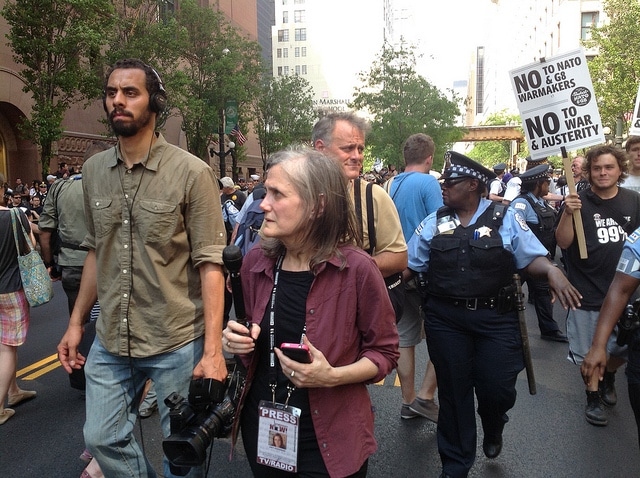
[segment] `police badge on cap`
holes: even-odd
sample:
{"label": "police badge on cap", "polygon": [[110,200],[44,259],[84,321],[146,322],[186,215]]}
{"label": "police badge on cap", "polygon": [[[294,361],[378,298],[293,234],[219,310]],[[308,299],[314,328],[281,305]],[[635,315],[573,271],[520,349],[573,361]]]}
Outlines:
{"label": "police badge on cap", "polygon": [[442,179],[462,177],[469,177],[477,179],[485,185],[492,179],[496,178],[496,174],[487,168],[467,157],[454,151],[447,151],[445,154],[445,163],[450,163],[450,167],[445,170],[442,176]]}

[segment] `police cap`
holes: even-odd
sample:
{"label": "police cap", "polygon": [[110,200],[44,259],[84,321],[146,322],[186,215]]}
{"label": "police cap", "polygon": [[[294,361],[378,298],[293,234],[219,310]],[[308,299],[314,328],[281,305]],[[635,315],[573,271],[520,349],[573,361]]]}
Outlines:
{"label": "police cap", "polygon": [[493,166],[493,168],[494,172],[498,173],[498,174],[506,169],[506,164],[504,163],[499,163]]}
{"label": "police cap", "polygon": [[477,179],[486,185],[490,180],[496,178],[496,174],[491,171],[479,163],[461,154],[454,151],[447,151],[445,154],[445,162],[450,162],[450,167],[445,170],[442,176],[443,179],[462,177],[469,177]]}
{"label": "police cap", "polygon": [[549,177],[548,174],[549,169],[547,164],[540,164],[526,171],[519,176],[522,182],[537,182],[541,180],[545,180]]}

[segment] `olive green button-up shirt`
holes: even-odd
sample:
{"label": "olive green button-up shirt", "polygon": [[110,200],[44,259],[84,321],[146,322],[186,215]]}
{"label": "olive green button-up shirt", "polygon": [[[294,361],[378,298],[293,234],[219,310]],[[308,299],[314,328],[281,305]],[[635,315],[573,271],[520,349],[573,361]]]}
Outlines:
{"label": "olive green button-up shirt", "polygon": [[128,170],[120,157],[118,146],[94,156],[83,165],[84,206],[88,233],[82,246],[95,250],[97,274],[97,290],[101,309],[96,329],[101,344],[111,353],[122,356],[145,357],[176,350],[204,334],[204,323],[200,276],[197,267],[206,262],[222,264],[222,251],[226,244],[226,234],[222,218],[218,187],[212,169],[198,158],[179,148],[169,144],[160,134],[151,148],[147,160]]}

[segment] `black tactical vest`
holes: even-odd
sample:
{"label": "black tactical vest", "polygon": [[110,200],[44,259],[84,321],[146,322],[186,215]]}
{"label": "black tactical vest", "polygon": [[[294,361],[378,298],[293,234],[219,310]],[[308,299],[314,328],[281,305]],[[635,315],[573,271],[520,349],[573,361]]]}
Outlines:
{"label": "black tactical vest", "polygon": [[555,224],[557,216],[557,212],[550,206],[542,206],[537,202],[532,200],[528,194],[524,194],[519,197],[526,199],[533,209],[537,216],[538,220],[538,224],[527,223],[530,228],[543,245],[551,254],[555,254],[555,246],[556,244],[554,235],[555,231]]}
{"label": "black tactical vest", "polygon": [[[428,273],[428,293],[432,295],[463,298],[486,297],[496,297],[500,289],[510,284],[516,269],[514,258],[511,253],[504,249],[499,232],[506,206],[493,202],[478,219],[476,223],[467,227],[457,226],[452,233],[438,234],[432,238]],[[454,212],[446,206],[439,209],[437,215],[437,222]],[[477,231],[484,227],[491,229],[489,235],[473,238],[480,235]]]}

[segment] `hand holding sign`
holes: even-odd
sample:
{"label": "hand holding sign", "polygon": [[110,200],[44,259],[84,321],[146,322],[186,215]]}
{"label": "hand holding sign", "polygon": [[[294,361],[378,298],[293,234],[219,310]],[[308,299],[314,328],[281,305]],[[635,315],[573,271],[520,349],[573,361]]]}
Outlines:
{"label": "hand holding sign", "polygon": [[[539,159],[562,152],[565,171],[570,172],[570,162],[565,151],[570,149],[574,150],[603,143],[605,140],[586,59],[582,48],[513,70],[509,73],[532,158]],[[581,258],[587,259],[586,244],[581,216],[575,213],[573,216]],[[571,174],[566,174],[569,191],[575,194],[576,188]]]}

